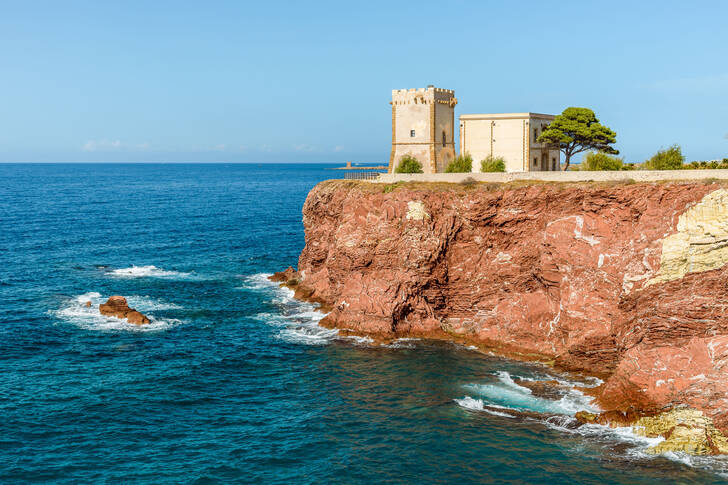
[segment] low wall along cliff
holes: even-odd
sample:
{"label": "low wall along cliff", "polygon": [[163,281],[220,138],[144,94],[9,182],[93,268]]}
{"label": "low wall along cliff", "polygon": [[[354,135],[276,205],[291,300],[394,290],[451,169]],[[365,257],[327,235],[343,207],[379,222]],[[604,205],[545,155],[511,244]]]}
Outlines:
{"label": "low wall along cliff", "polygon": [[[312,189],[302,210],[306,239],[295,281],[299,294],[323,303],[331,310],[321,324],[363,334],[383,337],[420,336],[466,341],[514,357],[547,360],[561,368],[601,376],[605,381],[595,395],[603,409],[646,413],[661,412],[682,404],[697,412],[724,434],[728,429],[728,266],[728,183],[711,181],[647,183],[600,183],[424,184],[408,183],[389,186],[364,182],[327,181]],[[639,172],[619,173],[634,178]]]}
{"label": "low wall along cliff", "polygon": [[639,182],[646,182],[676,180],[704,180],[709,179],[728,180],[728,169],[697,169],[693,170],[665,170],[657,171],[641,170],[619,171],[584,171],[538,172],[486,173],[479,172],[473,173],[400,174],[394,173],[383,173],[374,181],[381,183],[412,182],[435,182],[460,183],[469,178],[473,179],[479,182],[488,182],[505,183],[515,181],[577,182],[593,181],[598,182],[621,181],[629,180]]}

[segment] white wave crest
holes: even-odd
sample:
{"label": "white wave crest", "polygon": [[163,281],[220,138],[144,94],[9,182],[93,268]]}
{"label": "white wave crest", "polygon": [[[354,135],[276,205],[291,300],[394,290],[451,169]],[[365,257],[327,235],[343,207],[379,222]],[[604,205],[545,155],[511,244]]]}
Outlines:
{"label": "white wave crest", "polygon": [[189,279],[194,277],[193,273],[182,272],[166,270],[157,267],[153,265],[139,266],[132,265],[131,267],[114,269],[108,273],[111,275],[120,278],[143,278],[147,277],[169,279]]}
{"label": "white wave crest", "polygon": [[[99,310],[99,304],[105,301],[98,292],[89,292],[77,296],[67,301],[63,307],[50,313],[66,322],[87,330],[100,331],[115,331],[152,332],[165,330],[180,324],[181,320],[158,318],[152,315],[146,314],[150,320],[150,324],[140,325],[131,324],[126,320],[102,315]],[[129,296],[127,300],[130,306],[139,310],[149,311],[152,307],[158,310],[169,308],[179,308],[178,306],[147,297]],[[91,306],[86,305],[90,300]]]}
{"label": "white wave crest", "polygon": [[496,411],[485,406],[483,400],[479,399],[475,399],[469,396],[466,396],[460,399],[454,399],[455,402],[460,406],[467,409],[472,410],[482,411],[493,415],[503,417],[514,418],[514,416],[510,414],[504,412]]}
{"label": "white wave crest", "polygon": [[[276,313],[261,313],[255,316],[256,319],[272,326],[281,327],[276,337],[288,342],[309,345],[324,345],[337,339],[352,339],[348,337],[339,337],[339,330],[320,327],[319,322],[326,314],[317,310],[318,306],[313,304],[295,299],[293,291],[269,280],[270,274],[255,274],[243,278],[243,289],[253,290],[263,293],[276,308]],[[352,340],[359,344],[364,344],[365,340]]]}
{"label": "white wave crest", "polygon": [[561,398],[557,400],[548,399],[543,397],[535,396],[530,389],[515,382],[509,373],[505,371],[496,372],[498,383],[472,384],[464,386],[484,401],[488,405],[500,406],[518,411],[531,411],[544,414],[573,415],[580,410],[586,410],[592,412],[599,411],[591,403],[591,399],[579,391],[570,387]]}
{"label": "white wave crest", "polygon": [[382,347],[394,349],[411,349],[416,347],[416,342],[418,342],[422,339],[416,338],[410,338],[405,337],[396,339],[390,343],[382,346]]}

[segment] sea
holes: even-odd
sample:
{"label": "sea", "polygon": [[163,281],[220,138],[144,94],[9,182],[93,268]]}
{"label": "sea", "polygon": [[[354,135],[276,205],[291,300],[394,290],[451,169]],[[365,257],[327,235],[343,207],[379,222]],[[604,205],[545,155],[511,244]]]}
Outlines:
{"label": "sea", "polygon": [[[645,451],[659,440],[640,437],[628,430],[574,425],[574,412],[595,408],[576,386],[598,385],[598,380],[563,374],[543,365],[513,361],[453,343],[406,339],[380,344],[317,326],[324,314],[267,279],[268,274],[296,265],[304,240],[301,210],[308,192],[320,181],[342,176],[324,164],[0,164],[0,483],[143,483],[400,484],[404,483],[627,484],[708,484],[728,481],[728,461],[721,458],[701,458],[678,454],[652,455]],[[151,319],[151,324],[139,327],[99,314],[98,304],[118,293]],[[556,395],[543,397],[522,383],[540,380],[559,380]]]}

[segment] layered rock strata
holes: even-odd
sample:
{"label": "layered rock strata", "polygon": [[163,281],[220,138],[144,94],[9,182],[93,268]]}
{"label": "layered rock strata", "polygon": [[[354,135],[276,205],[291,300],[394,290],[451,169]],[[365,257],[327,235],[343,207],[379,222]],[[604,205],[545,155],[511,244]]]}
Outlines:
{"label": "layered rock strata", "polygon": [[594,394],[603,409],[652,414],[686,404],[724,433],[728,430],[728,316],[728,191],[721,184],[696,182],[682,183],[479,184],[467,187],[454,184],[401,184],[392,186],[331,180],[315,187],[308,196],[302,212],[307,243],[300,257],[298,269],[285,276],[300,296],[322,302],[331,310],[321,324],[375,336],[396,337],[412,335],[463,340],[513,356],[549,360],[561,368],[600,376],[606,381]]}

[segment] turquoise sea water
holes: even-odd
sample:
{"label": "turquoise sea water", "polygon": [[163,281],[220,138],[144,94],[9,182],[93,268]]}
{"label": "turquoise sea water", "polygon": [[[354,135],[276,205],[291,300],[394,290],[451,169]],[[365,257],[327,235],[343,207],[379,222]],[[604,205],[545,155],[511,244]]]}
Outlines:
{"label": "turquoise sea water", "polygon": [[[644,454],[649,442],[625,432],[592,427],[573,429],[572,414],[588,405],[587,399],[569,387],[577,378],[556,374],[544,367],[504,360],[452,344],[404,340],[383,348],[361,339],[346,339],[316,325],[322,314],[266,280],[265,275],[295,264],[304,243],[300,211],[307,193],[317,182],[334,175],[322,165],[84,164],[18,165],[0,164],[0,483],[49,482],[72,483],[372,483],[721,483],[728,469],[722,460]],[[151,316],[152,325],[139,328],[99,315],[96,305],[114,293],[127,296],[131,305]],[[518,384],[518,378],[563,380],[566,390],[555,396],[539,397]]]}

